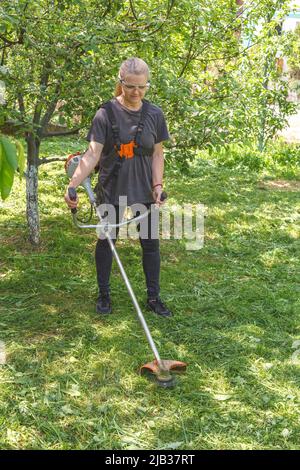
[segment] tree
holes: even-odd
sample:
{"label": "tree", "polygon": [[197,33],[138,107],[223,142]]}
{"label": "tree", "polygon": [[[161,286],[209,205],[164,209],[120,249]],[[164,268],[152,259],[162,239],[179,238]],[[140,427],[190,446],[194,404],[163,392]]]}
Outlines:
{"label": "tree", "polygon": [[[194,158],[197,148],[223,145],[230,142],[263,141],[263,147],[286,122],[286,116],[293,112],[294,106],[287,101],[288,85],[284,77],[279,74],[276,65],[276,54],[286,46],[288,39],[286,35],[279,36],[277,28],[289,9],[289,1],[275,1],[265,0],[258,2],[237,0],[229,2],[216,1],[211,3],[183,1],[174,8],[172,17],[165,28],[168,36],[168,42],[159,42],[161,36],[157,36],[152,56],[145,43],[142,50],[151,57],[150,61],[154,66],[158,84],[155,97],[166,103],[166,108],[173,137],[172,156],[176,156],[176,162],[181,165],[182,170],[189,169],[188,161]],[[266,87],[266,78],[270,86]],[[272,11],[271,19],[267,18]],[[155,57],[160,58],[155,63]]]}
{"label": "tree", "polygon": [[[257,26],[266,16],[270,4],[281,4],[267,0],[242,2],[238,0],[164,0],[116,0],[2,0],[0,8],[0,43],[1,65],[9,71],[2,77],[6,84],[5,120],[0,121],[0,131],[16,136],[25,136],[27,147],[27,217],[31,243],[39,243],[38,191],[38,167],[53,160],[39,157],[40,142],[54,134],[49,131],[49,123],[59,120],[68,126],[68,133],[75,133],[87,126],[100,103],[110,98],[120,62],[131,55],[141,56],[149,63],[154,79],[149,98],[164,108],[173,138],[169,155],[184,171],[197,148],[242,140],[249,136],[257,139],[259,124],[256,107],[265,91],[256,87],[263,75],[262,69],[255,69],[252,64],[266,54],[271,40],[265,30],[257,32]],[[289,111],[285,106],[285,90],[283,86],[271,95],[270,118],[276,114],[276,103],[280,103],[285,110],[280,117],[282,124],[285,113]],[[251,36],[252,43],[245,47],[242,37]]]}
{"label": "tree", "polygon": [[[116,51],[117,45],[140,41],[142,36],[152,35],[158,24],[145,14],[141,20],[135,20],[133,6],[129,9],[128,2],[116,1],[53,0],[3,1],[1,5],[0,46],[2,53],[1,65],[7,67],[8,71],[5,78],[7,93],[6,118],[1,127],[2,132],[12,135],[24,135],[27,143],[27,217],[31,243],[39,244],[38,187],[38,166],[51,160],[38,158],[41,140],[53,136],[48,130],[49,121],[55,116],[58,103],[64,103],[63,109],[66,121],[71,130],[66,133],[54,134],[61,135],[76,133],[87,121],[91,114],[109,92],[109,78],[115,74],[116,65],[120,58]],[[171,11],[173,1],[168,3],[167,15]]]}

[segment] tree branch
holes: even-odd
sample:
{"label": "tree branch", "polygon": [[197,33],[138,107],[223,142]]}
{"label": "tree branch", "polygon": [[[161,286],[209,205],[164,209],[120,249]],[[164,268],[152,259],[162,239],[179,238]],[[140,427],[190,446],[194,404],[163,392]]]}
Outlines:
{"label": "tree branch", "polygon": [[102,19],[105,18],[110,11],[111,10],[112,2],[111,0],[108,0],[108,4],[105,11],[104,12],[101,17]]}
{"label": "tree branch", "polygon": [[30,126],[29,124],[20,122],[16,122],[12,120],[9,120],[4,122],[4,123],[0,125],[0,132],[6,135],[14,136],[21,135],[28,131]]}
{"label": "tree branch", "polygon": [[[157,28],[152,31],[149,32],[148,36],[151,36],[161,29],[169,18],[172,9],[174,5],[176,0],[172,0],[170,1],[168,0],[168,5],[167,9],[166,16],[161,24]],[[133,33],[139,31],[145,31],[149,30],[153,26],[153,22],[151,23],[150,21],[150,23],[144,26],[134,28],[130,29],[127,29],[123,32],[128,33]],[[134,7],[133,2],[132,0],[129,0],[132,13],[136,21],[139,21]],[[132,23],[128,26],[131,26],[135,23]],[[121,23],[122,22],[117,20],[117,22]]]}
{"label": "tree branch", "polygon": [[42,103],[40,102],[38,102],[35,106],[34,114],[33,119],[33,123],[35,124],[39,124],[41,114],[42,110]]}
{"label": "tree branch", "polygon": [[40,128],[39,132],[38,132],[40,136],[44,133],[43,132],[48,124],[55,110],[58,101],[60,89],[60,84],[59,82],[56,86],[54,97],[55,95],[55,97],[49,105],[48,108],[40,122]]}
{"label": "tree branch", "polygon": [[5,58],[5,54],[6,46],[4,46],[3,49],[1,61],[1,66],[5,65],[4,64]]}
{"label": "tree branch", "polygon": [[[33,123],[39,125],[42,111],[42,106],[43,108],[41,101],[39,101],[36,105],[35,107],[33,119]],[[46,63],[43,70],[41,77],[40,84],[40,86],[46,88],[48,83],[49,75],[49,71],[47,67],[47,63]]]}
{"label": "tree branch", "polygon": [[64,157],[57,157],[49,159],[45,157],[46,158],[38,159],[38,166],[43,165],[41,164],[46,164],[51,163],[57,161],[62,161],[62,162],[66,160],[66,158]]}
{"label": "tree branch", "polygon": [[49,104],[48,108],[40,122],[40,134],[42,134],[44,129],[45,129],[49,122],[54,112],[58,101],[58,97],[57,97]]}
{"label": "tree branch", "polygon": [[58,137],[63,136],[67,136],[76,134],[84,127],[78,127],[80,128],[75,128],[68,131],[62,132],[56,132],[42,133],[41,136],[43,138]]}
{"label": "tree branch", "polygon": [[25,115],[25,110],[24,101],[23,97],[21,93],[18,93],[18,99],[19,109],[22,115]]}
{"label": "tree branch", "polygon": [[162,24],[157,28],[151,32],[150,32],[148,36],[151,36],[157,32],[161,29],[162,29],[165,24],[169,18],[171,11],[175,3],[175,0],[170,0],[172,1],[168,4],[168,8],[166,16]]}
{"label": "tree branch", "polygon": [[133,0],[129,0],[131,12],[132,12],[134,18],[138,21],[138,18],[136,14],[135,9],[133,2]]}
{"label": "tree branch", "polygon": [[169,16],[173,7],[174,7],[175,3],[176,0],[168,0],[168,5],[167,16],[167,20]]}
{"label": "tree branch", "polygon": [[12,41],[0,34],[0,38],[5,44],[10,46],[15,45],[19,43],[19,39],[18,41]]}
{"label": "tree branch", "polygon": [[189,49],[187,55],[186,61],[179,75],[179,77],[180,79],[183,75],[189,63],[192,59],[192,54],[193,42],[195,37],[196,31],[196,23],[193,24],[191,38]]}

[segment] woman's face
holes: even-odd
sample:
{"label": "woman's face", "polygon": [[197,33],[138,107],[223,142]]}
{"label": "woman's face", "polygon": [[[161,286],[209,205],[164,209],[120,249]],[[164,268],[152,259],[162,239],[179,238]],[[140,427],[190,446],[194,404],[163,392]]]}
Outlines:
{"label": "woman's face", "polygon": [[147,77],[144,75],[127,74],[121,82],[122,86],[123,95],[126,101],[131,104],[135,105],[139,103],[143,99],[148,88],[147,83]]}

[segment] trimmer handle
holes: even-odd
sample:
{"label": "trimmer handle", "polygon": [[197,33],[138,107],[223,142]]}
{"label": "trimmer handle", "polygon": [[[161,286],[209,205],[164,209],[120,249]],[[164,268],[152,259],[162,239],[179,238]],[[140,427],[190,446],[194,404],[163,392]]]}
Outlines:
{"label": "trimmer handle", "polygon": [[[70,200],[75,201],[76,201],[77,197],[77,193],[75,188],[71,187],[69,188],[68,189],[68,193]],[[166,197],[168,197],[166,192],[162,192],[160,198],[160,199],[162,202],[168,198]],[[72,208],[71,211],[74,215],[77,211],[77,209],[76,208]]]}
{"label": "trimmer handle", "polygon": [[[71,187],[69,188],[68,189],[68,193],[70,200],[75,201],[76,201],[77,197],[77,193],[75,188]],[[71,211],[74,215],[77,211],[77,209],[76,208],[72,208]]]}
{"label": "trimmer handle", "polygon": [[166,197],[168,197],[166,192],[162,192],[160,197],[160,201],[162,201],[162,202],[168,198]]}

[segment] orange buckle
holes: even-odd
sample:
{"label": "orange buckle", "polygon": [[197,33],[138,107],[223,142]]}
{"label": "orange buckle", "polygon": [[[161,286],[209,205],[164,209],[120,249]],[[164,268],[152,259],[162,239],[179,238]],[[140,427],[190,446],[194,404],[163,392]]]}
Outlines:
{"label": "orange buckle", "polygon": [[121,158],[124,158],[129,159],[134,157],[134,147],[137,147],[137,144],[133,140],[125,144],[122,143],[121,146],[120,151],[119,149],[118,153]]}

